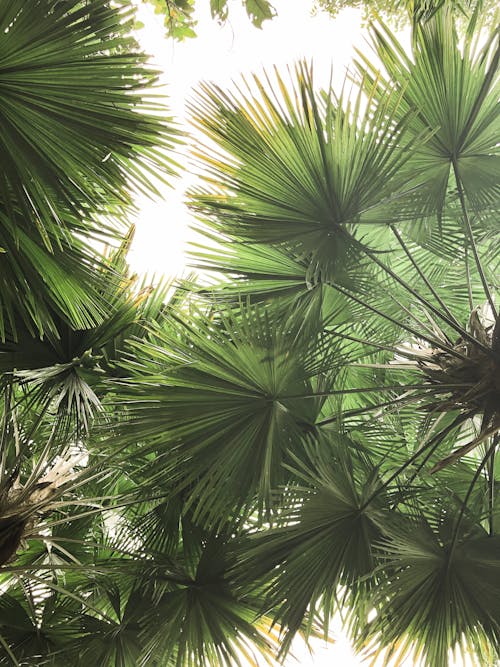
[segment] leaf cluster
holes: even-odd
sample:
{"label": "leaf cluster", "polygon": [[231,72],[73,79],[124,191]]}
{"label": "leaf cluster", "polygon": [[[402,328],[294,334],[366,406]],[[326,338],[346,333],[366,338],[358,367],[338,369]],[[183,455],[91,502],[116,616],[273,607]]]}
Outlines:
{"label": "leaf cluster", "polygon": [[[211,274],[202,284],[194,278],[149,288],[130,275],[125,258],[133,231],[104,254],[90,249],[101,205],[114,220],[123,216],[129,192],[126,175],[148,188],[147,169],[169,171],[162,151],[173,136],[165,121],[141,108],[138,90],[155,78],[122,31],[125,5],[37,1],[41,27],[54,30],[49,44],[25,18],[25,4],[11,0],[3,34],[34,33],[21,51],[11,54],[16,81],[5,94],[15,101],[26,69],[31,82],[41,77],[49,107],[52,93],[67,107],[60,124],[51,126],[51,145],[42,142],[45,110],[20,111],[27,143],[36,158],[31,168],[21,153],[7,152],[0,212],[18,234],[12,261],[27,252],[50,259],[43,281],[27,273],[22,292],[2,301],[0,472],[0,664],[193,667],[245,665],[285,658],[295,634],[328,636],[333,616],[340,613],[356,649],[394,666],[409,658],[432,667],[445,667],[454,651],[485,667],[500,658],[498,526],[500,366],[498,179],[498,32],[481,28],[477,11],[460,39],[452,14],[444,6],[415,22],[411,54],[406,53],[387,25],[374,24],[369,31],[382,71],[364,54],[358,54],[353,77],[340,92],[315,89],[310,65],[248,78],[230,92],[205,83],[192,106],[193,123],[206,135],[195,151],[203,178],[188,198],[207,245],[193,248],[193,263]],[[47,77],[70,66],[82,75],[102,66],[105,78],[88,85],[85,101],[91,118],[109,117],[89,138],[84,165],[76,158],[75,135],[83,121]],[[77,282],[88,307],[88,317],[50,265],[66,276],[57,254],[63,240],[72,251],[70,266],[87,268],[88,282]],[[38,69],[30,59],[38,39],[55,60]]]}
{"label": "leaf cluster", "polygon": [[[181,41],[187,38],[196,37],[196,27],[197,21],[194,16],[196,5],[195,0],[142,0],[154,6],[155,13],[164,16],[163,20],[166,31],[166,36]],[[261,28],[264,21],[272,19],[275,15],[274,6],[267,0],[241,0],[249,19],[255,28]],[[210,0],[210,11],[213,19],[222,24],[228,19],[229,11],[227,0]],[[136,21],[136,27],[141,27]]]}

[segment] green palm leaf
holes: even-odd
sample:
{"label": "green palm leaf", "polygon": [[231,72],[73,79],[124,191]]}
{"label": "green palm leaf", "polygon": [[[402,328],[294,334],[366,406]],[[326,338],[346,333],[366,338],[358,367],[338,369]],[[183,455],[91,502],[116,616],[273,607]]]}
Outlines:
{"label": "green palm leaf", "polygon": [[146,57],[138,52],[133,39],[127,36],[134,13],[124,5],[111,9],[106,1],[98,0],[84,6],[76,0],[64,3],[55,3],[38,0],[27,7],[23,2],[11,0],[2,11],[2,64],[0,69],[2,86],[3,207],[10,212],[16,203],[32,223],[60,238],[62,234],[61,223],[67,223],[67,209],[78,216],[84,211],[95,213],[104,205],[107,211],[119,210],[128,202],[127,181],[146,182],[141,170],[158,164],[161,147],[170,147],[171,131],[158,116],[148,116],[140,112],[156,108],[153,102],[141,99],[157,75],[145,65]]}
{"label": "green palm leaf", "polygon": [[500,128],[498,106],[498,37],[492,29],[484,45],[480,48],[475,16],[471,20],[463,46],[459,45],[459,38],[450,14],[443,10],[436,13],[431,20],[418,24],[415,31],[412,56],[406,54],[403,48],[385,26],[379,25],[371,28],[374,48],[390,78],[380,81],[378,69],[361,53],[358,65],[363,77],[368,76],[368,81],[380,82],[377,98],[384,104],[388,93],[392,93],[395,84],[402,93],[402,100],[395,112],[396,118],[409,109],[419,110],[411,122],[411,131],[417,135],[426,130],[434,132],[430,140],[412,150],[412,157],[407,166],[409,179],[423,186],[421,197],[421,213],[443,212],[449,182],[460,178],[473,206],[481,210],[498,201],[498,184],[499,162],[497,139]]}
{"label": "green palm leaf", "polygon": [[463,535],[456,545],[450,543],[449,538],[443,540],[443,526],[432,527],[423,522],[401,531],[394,530],[384,545],[384,552],[391,575],[385,585],[381,586],[377,594],[383,609],[369,625],[367,633],[373,648],[380,642],[376,650],[380,653],[387,646],[392,647],[387,656],[396,655],[401,659],[410,652],[424,657],[426,664],[447,664],[450,650],[458,648],[465,655],[470,655],[466,645],[474,647],[478,664],[491,664],[498,659],[499,633],[498,619],[500,611],[498,589],[500,561],[498,555],[498,539],[477,531],[472,535]]}
{"label": "green palm leaf", "polygon": [[108,308],[101,323],[85,329],[76,329],[55,312],[50,313],[55,331],[46,333],[42,339],[36,336],[20,322],[10,329],[6,340],[0,343],[0,368],[5,378],[10,377],[12,381],[20,384],[29,395],[29,401],[49,408],[58,415],[65,428],[87,431],[95,412],[101,410],[101,399],[107,390],[106,379],[120,373],[116,364],[125,353],[128,338],[144,335],[144,322],[148,320],[148,325],[162,319],[168,284],[160,284],[155,288],[137,285],[137,277],[130,275],[125,259],[133,237],[132,227],[120,247],[103,256],[98,267],[94,268],[94,284],[100,286],[98,298]]}
{"label": "green palm leaf", "polygon": [[88,274],[97,254],[77,237],[83,235],[88,239],[116,236],[118,222],[132,203],[131,192],[138,189],[155,192],[146,174],[153,170],[156,178],[171,172],[171,162],[165,152],[171,149],[174,131],[159,115],[161,107],[149,93],[157,77],[129,34],[133,20],[133,11],[124,4],[116,8],[101,0],[84,4],[76,0],[64,3],[37,0],[28,6],[20,0],[8,0],[1,13],[0,87],[2,100],[0,142],[3,158],[0,180],[0,213],[3,228],[0,234],[2,292],[0,332],[3,339],[8,325],[12,326],[15,313],[20,313],[26,324],[41,332],[51,328],[50,308],[54,307],[78,328],[84,328],[100,319],[104,310]]}
{"label": "green palm leaf", "polygon": [[190,489],[185,503],[195,506],[199,515],[216,519],[228,516],[228,507],[252,505],[255,493],[260,506],[272,506],[271,490],[284,476],[282,465],[287,450],[299,446],[302,423],[306,428],[314,419],[312,401],[300,401],[301,396],[315,397],[314,380],[316,369],[308,366],[309,331],[294,321],[281,322],[267,309],[244,308],[239,313],[193,312],[188,320],[186,312],[181,314],[184,321],[169,329],[158,330],[156,342],[135,345],[136,357],[124,366],[133,375],[117,392],[121,401],[126,400],[130,418],[122,438],[128,443],[132,438],[143,442],[165,462],[162,470],[154,463],[153,479],[168,481],[167,488]]}
{"label": "green palm leaf", "polygon": [[497,313],[499,250],[497,166],[497,55],[493,34],[479,47],[477,11],[459,43],[447,3],[415,5],[413,51],[409,56],[383,25],[371,29],[385,73],[363,58],[351,92],[314,91],[311,68],[298,64],[289,86],[279,74],[246,80],[232,93],[207,83],[191,109],[208,145],[198,149],[206,181],[190,198],[210,248],[196,247],[193,261],[214,274],[207,286],[188,281],[151,290],[130,276],[125,260],[130,238],[109,255],[96,252],[93,241],[115,235],[134,189],[149,189],[148,170],[169,171],[164,153],[173,136],[145,91],[155,77],[126,35],[132,14],[124,3],[36,0],[31,15],[25,3],[9,0],[0,12],[0,91],[6,91],[0,140],[7,157],[0,180],[1,312],[0,525],[0,663],[98,665],[105,667],[188,667],[255,664],[277,650],[283,659],[296,632],[328,634],[332,616],[340,611],[358,650],[382,655],[387,665],[413,658],[430,667],[447,667],[450,651],[461,651],[482,667],[499,658],[498,528],[500,320]]}
{"label": "green palm leaf", "polygon": [[[156,655],[158,660],[177,667],[220,664],[228,667],[233,665],[242,666],[257,656],[263,657],[268,664],[272,664],[271,652],[274,647],[271,635],[267,634],[265,621],[256,624],[258,597],[238,588],[232,588],[224,573],[228,567],[226,550],[222,539],[208,537],[199,553],[193,578],[188,577],[176,584],[158,586],[156,594],[156,602],[144,616],[142,633],[147,641],[142,664],[147,664]],[[168,619],[162,625],[161,634],[155,629],[160,619]]]}
{"label": "green palm leaf", "polygon": [[[244,545],[235,569],[246,581],[249,576],[258,580],[263,576],[263,584],[266,595],[265,607],[288,633],[281,650],[287,652],[291,638],[303,623],[304,616],[308,616],[311,622],[318,609],[322,610],[326,637],[330,618],[338,603],[338,594],[344,605],[342,610],[358,617],[357,622],[361,624],[369,611],[363,600],[376,582],[372,576],[375,565],[374,548],[383,535],[379,527],[390,520],[386,499],[381,495],[373,496],[379,484],[378,472],[346,437],[332,435],[309,441],[305,454],[296,458],[292,469],[296,482],[284,494],[284,500],[290,509],[279,516],[277,527],[252,536]],[[341,594],[342,587],[347,587],[351,597]]]}
{"label": "green palm leaf", "polygon": [[195,123],[230,156],[200,154],[210,174],[206,179],[211,189],[193,195],[193,206],[206,216],[206,223],[218,235],[229,236],[233,241],[242,242],[286,244],[296,260],[306,261],[309,282],[320,279],[345,281],[350,268],[360,264],[359,239],[355,238],[359,221],[387,220],[388,212],[386,198],[401,186],[398,174],[406,160],[409,143],[405,136],[406,119],[395,124],[388,114],[400,102],[393,94],[376,112],[364,110],[361,94],[351,102],[343,96],[337,100],[332,90],[321,96],[315,93],[310,70],[303,64],[297,67],[290,94],[279,74],[275,76],[275,94],[272,90],[270,78],[244,83],[244,89],[229,95],[216,86],[205,85],[197,103],[193,107]]}

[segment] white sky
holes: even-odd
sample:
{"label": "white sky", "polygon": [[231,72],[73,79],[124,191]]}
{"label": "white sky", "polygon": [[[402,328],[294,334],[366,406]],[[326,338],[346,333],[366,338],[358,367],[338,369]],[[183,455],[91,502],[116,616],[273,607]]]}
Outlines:
{"label": "white sky", "polygon": [[[332,72],[334,86],[340,86],[354,54],[353,45],[364,48],[365,36],[361,26],[360,10],[345,9],[334,21],[324,13],[311,16],[313,0],[272,0],[278,15],[260,30],[253,28],[241,3],[236,0],[229,0],[229,21],[222,27],[210,18],[209,0],[197,0],[198,37],[181,43],[166,39],[161,17],[154,15],[151,5],[134,0],[138,7],[138,17],[146,26],[137,35],[144,49],[151,54],[153,62],[163,71],[162,80],[166,87],[171,114],[187,127],[185,105],[198,81],[209,80],[227,86],[241,73],[260,72],[263,66],[269,69],[276,64],[283,68],[304,57],[314,62],[314,77],[318,85],[327,86]],[[183,204],[183,192],[194,180],[187,174],[174,183],[174,189],[165,189],[163,201],[140,200],[140,212],[136,219],[135,241],[129,255],[129,261],[133,270],[142,273],[173,276],[184,270],[186,244],[193,238],[189,228],[189,213]],[[289,658],[285,667],[354,667],[366,663],[355,657],[338,624],[333,633],[335,644],[327,647],[320,641],[313,642],[314,652],[312,658],[303,644],[297,642],[294,650],[297,659]],[[407,667],[414,667],[412,661],[406,661]]]}

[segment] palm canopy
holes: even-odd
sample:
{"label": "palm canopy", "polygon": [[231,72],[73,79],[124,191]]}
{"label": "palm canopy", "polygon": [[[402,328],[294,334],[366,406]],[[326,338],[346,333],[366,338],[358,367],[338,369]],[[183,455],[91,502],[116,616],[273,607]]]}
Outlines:
{"label": "palm canopy", "polygon": [[124,2],[114,6],[104,0],[59,2],[8,0],[0,12],[1,43],[0,48],[1,131],[2,168],[0,177],[1,267],[0,335],[3,339],[17,317],[22,319],[25,327],[39,333],[53,329],[52,310],[56,309],[73,327],[84,328],[96,323],[106,310],[93,283],[93,267],[99,258],[94,249],[97,241],[111,240],[124,232],[124,214],[130,209],[133,189],[155,193],[151,172],[159,180],[172,170],[172,157],[165,152],[172,147],[175,131],[167,119],[162,118],[153,88],[157,75],[130,35],[134,13]]}
{"label": "palm canopy", "polygon": [[[349,626],[358,646],[386,647],[394,660],[412,650],[431,665],[446,664],[450,648],[470,647],[480,664],[488,664],[498,652],[498,608],[484,587],[498,595],[495,509],[500,396],[498,386],[500,352],[497,307],[500,232],[495,215],[498,197],[498,35],[493,32],[478,43],[477,17],[472,18],[464,43],[460,44],[445,8],[415,29],[412,53],[408,56],[384,25],[372,28],[373,45],[386,74],[360,55],[358,65],[360,97],[315,92],[308,67],[299,65],[289,85],[278,76],[246,82],[232,94],[206,84],[192,107],[195,122],[211,142],[196,152],[208,171],[204,187],[192,194],[193,206],[216,249],[196,251],[195,263],[229,276],[213,293],[214,304],[243,292],[250,297],[256,317],[262,308],[294,317],[310,346],[300,344],[312,373],[300,397],[290,384],[278,398],[297,400],[310,414],[298,424],[300,446],[281,430],[288,444],[286,458],[280,463],[288,477],[274,495],[272,526],[255,529],[251,513],[247,519],[253,531],[240,556],[242,578],[253,576],[266,589],[265,609],[274,611],[276,621],[293,635],[307,615],[319,611],[327,621],[338,605],[351,611]],[[210,496],[203,497],[204,511],[209,514]],[[289,359],[274,372],[284,374]],[[222,441],[222,431],[208,463]],[[255,439],[255,452],[265,440]],[[375,608],[376,620],[366,621]]]}
{"label": "palm canopy", "polygon": [[51,328],[39,339],[16,310],[6,330],[0,356],[3,381],[0,466],[1,660],[15,664],[76,664],[101,664],[105,667],[242,665],[286,655],[296,632],[328,634],[331,617],[340,610],[357,650],[382,655],[386,664],[399,664],[408,654],[432,667],[448,665],[450,651],[461,651],[479,665],[490,665],[500,657],[498,450],[500,419],[500,325],[497,311],[500,232],[496,216],[498,192],[498,47],[493,33],[477,45],[478,19],[473,15],[464,42],[458,40],[446,6],[416,25],[410,56],[382,24],[372,28],[372,40],[384,74],[360,53],[354,78],[340,95],[314,88],[311,68],[301,63],[287,76],[276,73],[244,82],[232,93],[207,83],[193,105],[194,122],[207,136],[207,146],[196,148],[206,181],[189,198],[211,248],[196,249],[193,262],[214,274],[209,287],[188,280],[173,288],[141,289],[126,271],[126,245],[91,264],[96,294],[107,309],[84,328],[52,307]]}

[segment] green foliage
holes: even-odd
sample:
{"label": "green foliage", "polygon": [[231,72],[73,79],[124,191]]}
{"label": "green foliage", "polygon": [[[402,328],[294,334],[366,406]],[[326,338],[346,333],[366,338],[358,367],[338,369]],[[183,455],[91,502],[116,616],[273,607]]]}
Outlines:
{"label": "green foliage", "polygon": [[165,179],[173,164],[163,151],[171,149],[175,134],[170,124],[158,115],[159,107],[151,94],[157,75],[129,35],[134,15],[125,2],[113,7],[101,0],[83,4],[78,0],[61,3],[36,0],[28,6],[21,0],[7,2],[0,16],[0,71],[1,119],[0,142],[3,165],[0,178],[0,245],[3,250],[0,260],[0,338],[4,339],[8,330],[14,333],[17,319],[35,335],[54,330],[53,310],[73,327],[83,329],[101,320],[105,307],[99,296],[92,269],[100,260],[94,241],[115,240],[124,230],[124,215],[130,210],[132,190],[156,192],[147,173]]}
{"label": "green foliage", "polygon": [[[186,38],[196,37],[196,21],[194,17],[195,5],[195,0],[142,0],[153,5],[155,13],[164,15],[164,24],[167,36],[181,41]],[[261,28],[264,21],[272,19],[275,14],[272,4],[267,0],[242,0],[249,19],[255,27]],[[213,19],[220,23],[224,23],[228,18],[229,13],[227,0],[210,0],[210,10]]]}
{"label": "green foliage", "polygon": [[417,22],[431,18],[435,13],[446,7],[450,10],[461,27],[467,22],[467,18],[475,11],[482,13],[489,21],[494,20],[497,9],[497,3],[492,0],[315,0],[315,8],[328,13],[334,18],[343,10],[349,8],[362,9],[364,21],[368,22],[382,18],[397,28],[402,28],[409,23],[413,25]]}
{"label": "green foliage", "polygon": [[[500,660],[499,556],[500,324],[498,301],[500,266],[499,187],[498,33],[482,29],[476,14],[459,40],[453,16],[445,7],[414,18],[412,53],[406,53],[389,29],[379,21],[369,35],[383,73],[361,52],[344,93],[314,89],[312,70],[302,62],[289,72],[245,80],[231,92],[207,83],[192,106],[193,122],[207,137],[195,147],[204,181],[188,195],[199,229],[211,243],[193,248],[193,263],[211,274],[201,285],[194,278],[151,288],[130,274],[126,258],[134,230],[123,230],[132,182],[150,191],[149,173],[168,178],[173,134],[160,109],[141,102],[155,76],[126,34],[134,19],[125,4],[46,0],[32,4],[38,23],[28,22],[25,3],[9,0],[1,17],[0,48],[13,65],[0,68],[0,93],[6,101],[0,139],[7,150],[0,171],[1,263],[0,431],[0,665],[68,667],[245,667],[286,657],[295,634],[328,636],[333,616],[340,613],[355,648],[394,667],[409,659],[430,667],[447,667],[451,651],[481,667]],[[94,241],[104,236],[115,244],[98,253]],[[224,18],[225,4],[212,3],[213,12]],[[11,48],[16,30],[22,49]],[[266,10],[249,3],[251,13]]]}

